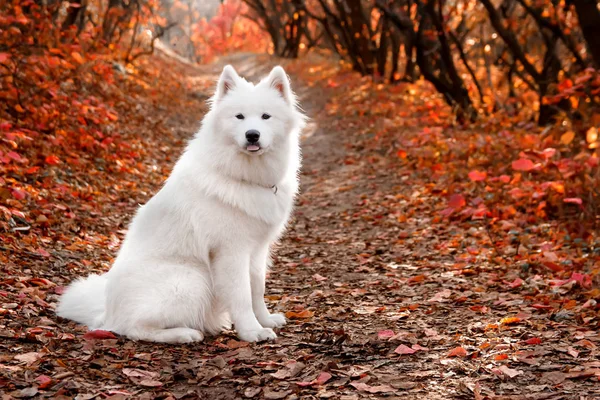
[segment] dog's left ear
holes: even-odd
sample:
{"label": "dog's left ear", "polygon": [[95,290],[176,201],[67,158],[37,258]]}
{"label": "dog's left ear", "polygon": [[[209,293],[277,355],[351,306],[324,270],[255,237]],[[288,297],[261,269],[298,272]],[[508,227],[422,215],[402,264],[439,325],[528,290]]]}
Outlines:
{"label": "dog's left ear", "polygon": [[266,79],[266,84],[267,84],[278,92],[288,104],[293,105],[295,101],[294,95],[291,89],[290,82],[287,75],[284,70],[281,66],[277,66],[272,69],[269,75]]}

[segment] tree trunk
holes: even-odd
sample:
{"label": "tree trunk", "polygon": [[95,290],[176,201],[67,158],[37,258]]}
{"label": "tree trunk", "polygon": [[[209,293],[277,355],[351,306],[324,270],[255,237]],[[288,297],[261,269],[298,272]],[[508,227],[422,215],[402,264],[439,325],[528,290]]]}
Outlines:
{"label": "tree trunk", "polygon": [[600,69],[600,11],[598,8],[597,0],[573,0],[578,17],[581,30],[586,41],[587,47],[593,58],[596,67]]}

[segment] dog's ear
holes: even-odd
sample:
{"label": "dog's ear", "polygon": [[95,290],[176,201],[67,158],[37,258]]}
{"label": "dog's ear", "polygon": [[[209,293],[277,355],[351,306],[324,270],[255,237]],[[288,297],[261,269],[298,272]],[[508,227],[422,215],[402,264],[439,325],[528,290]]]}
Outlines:
{"label": "dog's ear", "polygon": [[236,86],[236,82],[239,78],[239,76],[235,70],[231,65],[226,65],[223,70],[218,81],[215,96],[216,101],[220,100],[231,90]]}
{"label": "dog's ear", "polygon": [[278,92],[288,104],[293,105],[295,102],[295,97],[291,89],[290,82],[287,75],[284,70],[281,66],[277,66],[272,69],[269,75],[265,80],[267,84]]}

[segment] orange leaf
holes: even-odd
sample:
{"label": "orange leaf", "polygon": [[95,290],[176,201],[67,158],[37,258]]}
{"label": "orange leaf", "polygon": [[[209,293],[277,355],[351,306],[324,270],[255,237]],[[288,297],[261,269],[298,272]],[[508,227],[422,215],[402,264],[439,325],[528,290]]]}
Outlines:
{"label": "orange leaf", "polygon": [[560,141],[565,145],[567,145],[571,143],[575,137],[575,133],[572,131],[568,131],[561,136]]}
{"label": "orange leaf", "polygon": [[288,311],[285,315],[286,317],[292,319],[303,319],[310,318],[314,316],[314,312],[307,310],[305,310],[300,312]]}
{"label": "orange leaf", "polygon": [[2,63],[10,59],[11,55],[10,53],[3,52],[1,53],[0,54],[0,63]]}
{"label": "orange leaf", "polygon": [[597,141],[598,139],[598,132],[597,128],[593,127],[589,129],[586,134],[586,141],[589,143],[593,143]]}
{"label": "orange leaf", "polygon": [[455,347],[457,348],[452,349],[448,355],[448,357],[465,357],[467,356],[467,352],[464,348],[460,347]]}
{"label": "orange leaf", "polygon": [[508,359],[508,355],[506,354],[499,354],[497,355],[493,358],[497,361]]}
{"label": "orange leaf", "polygon": [[55,155],[51,155],[46,157],[45,162],[50,165],[56,165],[60,163],[60,159],[56,156]]}
{"label": "orange leaf", "polygon": [[505,317],[507,318],[503,318],[500,322],[504,325],[508,325],[515,324],[521,322],[521,318],[515,317]]}
{"label": "orange leaf", "polygon": [[426,276],[424,275],[419,275],[411,277],[407,281],[407,283],[419,283],[423,282],[426,278]]}
{"label": "orange leaf", "polygon": [[80,64],[83,64],[85,61],[83,57],[82,57],[80,53],[76,52],[72,52],[71,55],[76,62]]}
{"label": "orange leaf", "polygon": [[475,170],[472,170],[468,175],[471,180],[475,182],[478,181],[482,181],[486,179],[487,177],[487,172],[483,171],[483,172]]}

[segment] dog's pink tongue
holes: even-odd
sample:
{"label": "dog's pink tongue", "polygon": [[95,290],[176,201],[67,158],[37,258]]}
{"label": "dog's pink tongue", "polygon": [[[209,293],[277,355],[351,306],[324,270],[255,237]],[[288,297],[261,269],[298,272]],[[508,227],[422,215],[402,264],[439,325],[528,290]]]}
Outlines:
{"label": "dog's pink tongue", "polygon": [[257,145],[248,145],[247,148],[248,151],[257,151],[261,148]]}

